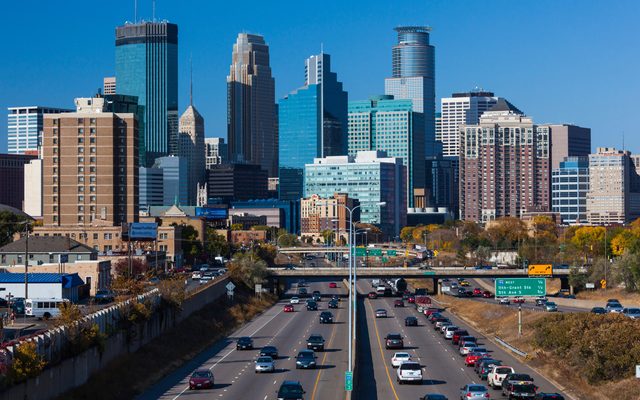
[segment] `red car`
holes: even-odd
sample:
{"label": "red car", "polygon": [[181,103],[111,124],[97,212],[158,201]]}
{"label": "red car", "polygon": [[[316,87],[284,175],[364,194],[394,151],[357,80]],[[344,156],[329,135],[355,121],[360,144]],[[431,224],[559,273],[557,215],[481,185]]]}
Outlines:
{"label": "red car", "polygon": [[408,303],[413,304],[415,303],[415,296],[411,295],[407,298]]}
{"label": "red car", "polygon": [[424,310],[424,314],[427,318],[428,317],[432,314],[440,312],[440,309],[435,307],[429,307]]}
{"label": "red car", "polygon": [[330,282],[329,284],[329,288],[337,288],[337,284],[334,282]]}
{"label": "red car", "polygon": [[368,293],[368,298],[371,299],[377,299],[378,296],[377,293],[372,291]]}
{"label": "red car", "polygon": [[485,291],[482,293],[482,297],[485,298],[492,298],[493,296],[493,294],[489,291]]}
{"label": "red car", "polygon": [[513,303],[520,304],[525,303],[525,299],[522,297],[517,297],[513,299]]}
{"label": "red car", "polygon": [[404,307],[404,304],[403,300],[395,300],[394,303],[394,307]]}
{"label": "red car", "polygon": [[189,380],[189,389],[196,389],[213,388],[214,384],[214,377],[211,371],[205,369],[197,370],[193,372]]}
{"label": "red car", "polygon": [[486,354],[488,353],[480,352],[471,352],[466,356],[465,361],[465,365],[468,367],[474,366],[477,361],[482,358],[488,355]]}
{"label": "red car", "polygon": [[294,312],[294,306],[290,304],[286,304],[284,307],[283,311],[286,312]]}
{"label": "red car", "polygon": [[474,288],[473,291],[473,295],[476,296],[481,296],[482,294],[482,290],[479,288]]}
{"label": "red car", "polygon": [[459,329],[454,332],[452,339],[452,344],[457,345],[458,345],[459,341],[462,336],[467,336],[469,335],[468,331],[463,329]]}

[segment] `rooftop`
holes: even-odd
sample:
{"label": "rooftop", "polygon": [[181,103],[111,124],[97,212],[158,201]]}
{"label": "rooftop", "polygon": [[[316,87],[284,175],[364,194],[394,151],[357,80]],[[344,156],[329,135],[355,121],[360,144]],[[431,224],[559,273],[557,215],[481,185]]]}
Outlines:
{"label": "rooftop", "polygon": [[[65,236],[30,236],[28,247],[30,253],[94,253],[97,251],[90,247]],[[26,238],[23,237],[0,248],[0,253],[25,253],[25,248]]]}

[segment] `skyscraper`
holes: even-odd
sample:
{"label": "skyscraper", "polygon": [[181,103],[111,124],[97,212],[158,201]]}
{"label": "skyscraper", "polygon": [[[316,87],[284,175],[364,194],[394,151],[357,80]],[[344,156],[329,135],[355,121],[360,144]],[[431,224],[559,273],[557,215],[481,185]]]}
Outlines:
{"label": "skyscraper", "polygon": [[138,105],[143,108],[143,118],[139,123],[140,145],[139,149],[141,165],[151,166],[156,158],[170,154],[176,154],[178,142],[178,26],[164,21],[162,22],[143,22],[116,27],[116,56],[115,69],[118,94],[138,96]]}
{"label": "skyscraper", "polygon": [[34,106],[27,106],[23,107],[8,107],[8,113],[7,148],[9,154],[32,154],[37,155],[38,148],[41,144],[41,134],[43,130],[43,116],[46,114],[53,114],[74,111],[72,110],[48,107]]}
{"label": "skyscraper", "polygon": [[205,144],[205,159],[206,169],[210,169],[213,165],[224,164],[228,162],[228,158],[227,145],[225,142],[224,138],[216,137],[210,138],[205,138],[204,142]]}
{"label": "skyscraper", "polygon": [[116,93],[116,78],[114,77],[104,77],[103,80],[103,94],[106,95],[115,95]]}
{"label": "skyscraper", "polygon": [[269,62],[269,49],[262,36],[244,33],[240,33],[233,47],[232,61],[227,79],[227,123],[229,156],[231,162],[257,164],[268,171],[269,176],[277,176],[278,160],[278,142],[275,97],[275,85]]}
{"label": "skyscraper", "polygon": [[589,191],[589,161],[588,157],[565,157],[564,161],[560,161],[559,168],[552,168],[552,211],[559,214],[563,224],[587,223],[587,195]]}
{"label": "skyscraper", "polygon": [[560,164],[567,157],[587,157],[591,152],[591,132],[590,128],[585,128],[569,124],[550,124],[549,127],[551,135],[551,155],[552,169],[560,168]]}
{"label": "skyscraper", "polygon": [[413,111],[424,113],[425,131],[425,156],[434,156],[440,153],[439,146],[435,139],[435,47],[429,44],[429,33],[431,28],[423,26],[404,26],[395,28],[398,35],[398,43],[392,48],[392,77],[385,79],[385,94],[393,95],[395,99],[409,99],[413,101]]}
{"label": "skyscraper", "polygon": [[196,204],[197,189],[199,184],[204,184],[206,179],[205,170],[204,119],[193,105],[193,97],[191,93],[190,100],[190,104],[180,118],[179,129],[179,156],[186,160],[188,172],[188,197],[189,203],[183,205],[192,205]]}

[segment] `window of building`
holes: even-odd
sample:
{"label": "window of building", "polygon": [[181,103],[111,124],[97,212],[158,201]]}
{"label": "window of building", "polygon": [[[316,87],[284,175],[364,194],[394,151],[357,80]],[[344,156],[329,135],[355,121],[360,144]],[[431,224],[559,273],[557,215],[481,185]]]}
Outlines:
{"label": "window of building", "polygon": [[78,196],[78,202],[84,202],[84,197],[85,196],[82,195]]}
{"label": "window of building", "polygon": [[84,128],[78,128],[78,134],[84,134]]}
{"label": "window of building", "polygon": [[99,236],[98,233],[93,233],[93,240],[98,240]]}

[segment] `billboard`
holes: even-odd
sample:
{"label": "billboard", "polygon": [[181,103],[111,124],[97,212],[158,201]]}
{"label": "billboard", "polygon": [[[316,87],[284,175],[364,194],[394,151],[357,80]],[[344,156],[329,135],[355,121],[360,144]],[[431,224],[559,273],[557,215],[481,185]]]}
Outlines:
{"label": "billboard", "polygon": [[208,220],[223,219],[228,218],[228,209],[224,208],[197,207],[195,209],[195,215],[198,217],[203,217]]}
{"label": "billboard", "polygon": [[157,236],[158,223],[129,223],[129,240],[156,240]]}
{"label": "billboard", "polygon": [[528,267],[528,275],[531,276],[552,276],[552,264],[530,264]]}

